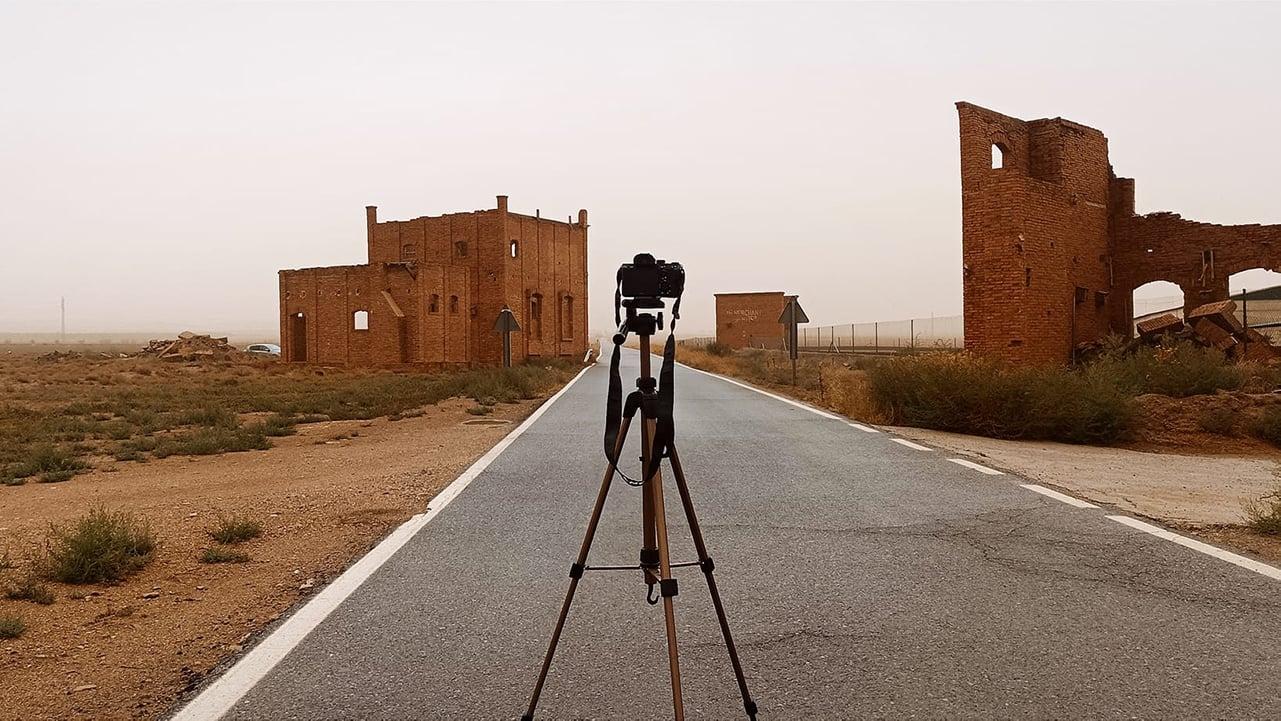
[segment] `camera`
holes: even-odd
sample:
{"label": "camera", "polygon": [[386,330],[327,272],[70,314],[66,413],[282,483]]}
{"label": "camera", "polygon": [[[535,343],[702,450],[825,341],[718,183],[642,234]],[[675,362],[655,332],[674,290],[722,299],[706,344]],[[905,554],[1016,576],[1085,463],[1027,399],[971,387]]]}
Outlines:
{"label": "camera", "polygon": [[652,254],[642,253],[635,255],[632,263],[626,263],[621,266],[618,273],[621,295],[628,298],[648,299],[671,298],[679,298],[684,291],[685,273],[680,263],[656,260]]}

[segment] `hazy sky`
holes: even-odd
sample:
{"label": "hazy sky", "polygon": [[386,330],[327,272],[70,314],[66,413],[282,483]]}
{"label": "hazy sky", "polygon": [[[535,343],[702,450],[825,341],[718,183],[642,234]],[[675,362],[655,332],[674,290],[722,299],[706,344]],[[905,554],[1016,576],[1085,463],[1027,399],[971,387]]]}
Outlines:
{"label": "hazy sky", "polygon": [[964,99],[1022,118],[1063,116],[1105,131],[1117,174],[1137,178],[1139,212],[1171,209],[1193,220],[1280,223],[1281,95],[1274,91],[1281,68],[1281,5],[953,4],[422,4],[0,5],[0,331],[57,330],[59,295],[67,295],[69,331],[270,330],[277,326],[277,269],[365,262],[364,205],[390,220],[492,207],[495,194],[509,194],[513,210],[559,218],[590,209],[591,327],[609,327],[613,270],[637,250],[684,262],[689,276],[685,331],[711,330],[713,291],[780,290],[798,293],[816,324],[959,313],[961,307],[959,165],[955,101]]}

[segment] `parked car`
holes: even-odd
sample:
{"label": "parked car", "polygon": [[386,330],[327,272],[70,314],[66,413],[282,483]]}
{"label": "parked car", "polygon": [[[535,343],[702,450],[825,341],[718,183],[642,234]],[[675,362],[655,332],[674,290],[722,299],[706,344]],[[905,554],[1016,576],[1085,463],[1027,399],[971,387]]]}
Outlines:
{"label": "parked car", "polygon": [[278,345],[266,343],[248,345],[244,350],[249,354],[262,356],[277,357],[281,357],[281,349]]}

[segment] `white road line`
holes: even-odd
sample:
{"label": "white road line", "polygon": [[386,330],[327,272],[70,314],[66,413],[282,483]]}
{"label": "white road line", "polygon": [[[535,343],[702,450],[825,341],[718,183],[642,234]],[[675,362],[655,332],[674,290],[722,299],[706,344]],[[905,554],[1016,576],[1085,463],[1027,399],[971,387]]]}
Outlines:
{"label": "white road line", "polygon": [[891,440],[894,442],[904,446],[910,448],[920,451],[931,451],[931,448],[900,438],[892,438]]}
{"label": "white road line", "polygon": [[1106,517],[1119,523],[1230,563],[1276,580],[1281,580],[1281,569],[1219,548],[1215,546],[1178,534],[1128,516],[1110,515]]}
{"label": "white road line", "polygon": [[414,516],[399,527],[292,615],[175,715],[172,721],[214,721],[226,713],[355,590],[453,500],[583,375],[590,367],[583,370],[430,501],[425,512]]}
{"label": "white road line", "polygon": [[1076,507],[1079,508],[1098,508],[1098,506],[1082,500],[1053,490],[1036,484],[1019,484],[1024,488]]}
{"label": "white road line", "polygon": [[980,472],[989,475],[1003,475],[1002,472],[965,459],[957,458],[950,458],[946,460],[954,463]]}
{"label": "white road line", "polygon": [[849,422],[848,424],[849,426],[864,432],[867,433],[879,433],[880,431],[874,428],[857,423]]}
{"label": "white road line", "polygon": [[728,383],[741,387],[813,413],[826,418],[837,420],[846,420],[841,417],[785,397],[755,387],[718,374],[702,370],[682,363],[677,364],[690,370],[719,379]]}

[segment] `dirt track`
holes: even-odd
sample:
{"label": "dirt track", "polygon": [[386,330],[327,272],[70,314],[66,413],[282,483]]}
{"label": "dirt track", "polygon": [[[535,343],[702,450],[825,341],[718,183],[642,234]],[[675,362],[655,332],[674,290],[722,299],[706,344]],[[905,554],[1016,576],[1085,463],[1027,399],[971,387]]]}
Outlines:
{"label": "dirt track", "polygon": [[[510,430],[512,425],[533,410],[540,401],[499,406],[479,423],[463,410],[472,403],[453,399],[425,409],[425,416],[400,420],[350,421],[309,424],[268,451],[118,464],[115,472],[99,471],[62,483],[0,488],[0,555],[7,549],[20,568],[5,573],[13,579],[42,541],[50,523],[68,523],[93,505],[133,511],[151,522],[161,542],[156,561],[119,587],[53,585],[58,600],[50,606],[0,599],[0,613],[23,615],[29,630],[18,640],[0,642],[0,719],[90,719],[157,718],[167,711],[179,693],[315,587],[319,586],[397,524],[426,507],[430,498]],[[251,556],[249,563],[206,565],[196,558],[210,543],[207,533],[219,513],[246,513],[264,522],[264,536],[242,546]]]}

